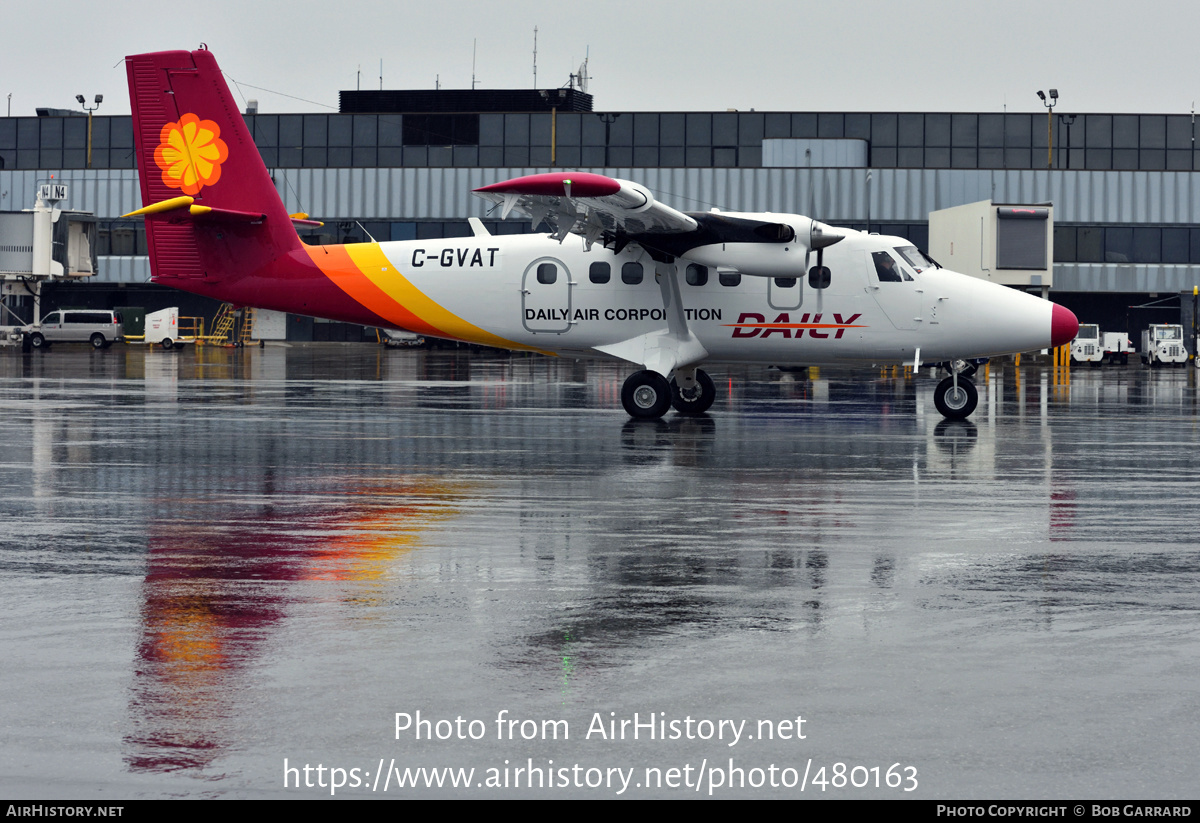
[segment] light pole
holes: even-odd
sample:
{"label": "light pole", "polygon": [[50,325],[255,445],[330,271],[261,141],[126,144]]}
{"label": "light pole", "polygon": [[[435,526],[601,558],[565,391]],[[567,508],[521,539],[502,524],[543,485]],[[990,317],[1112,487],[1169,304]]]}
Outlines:
{"label": "light pole", "polygon": [[87,168],[92,168],[92,114],[99,106],[102,103],[103,95],[97,94],[94,99],[95,105],[90,107],[86,104],[86,100],[82,94],[78,94],[76,98],[79,104],[87,111],[88,119],[87,146]]}
{"label": "light pole", "polygon": [[[1071,161],[1070,152],[1072,147],[1071,136],[1071,128],[1076,118],[1076,114],[1066,114],[1068,115],[1059,114],[1060,123],[1065,124],[1068,133],[1067,146],[1067,158],[1065,167],[1069,170]],[[1061,136],[1061,127],[1060,129],[1060,138]]]}
{"label": "light pole", "polygon": [[1047,148],[1048,152],[1047,167],[1048,169],[1052,168],[1052,122],[1053,108],[1057,104],[1058,94],[1057,89],[1049,89],[1049,100],[1045,93],[1039,90],[1036,93],[1048,110],[1048,139]]}

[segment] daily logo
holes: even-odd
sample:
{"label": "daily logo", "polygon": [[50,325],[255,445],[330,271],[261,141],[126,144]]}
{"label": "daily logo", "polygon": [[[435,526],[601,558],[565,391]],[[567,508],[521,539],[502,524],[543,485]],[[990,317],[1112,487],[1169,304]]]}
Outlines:
{"label": "daily logo", "polygon": [[220,137],[220,127],[212,120],[202,120],[193,113],[183,114],[178,122],[166,123],[160,134],[160,143],[155,151],[154,158],[156,164],[162,171],[162,181],[166,186],[180,190],[187,195],[197,195],[204,186],[214,185],[221,177],[221,166],[228,158],[228,147]]}
{"label": "daily logo", "polygon": [[767,322],[764,315],[756,313],[742,312],[737,323],[725,325],[732,328],[732,337],[739,338],[767,337],[773,334],[778,334],[786,338],[799,338],[804,336],[806,331],[811,338],[829,338],[832,331],[834,339],[841,339],[846,329],[861,328],[866,325],[854,323],[862,315],[858,313],[847,316],[832,312],[830,320],[823,320],[823,313],[804,313],[797,322],[793,322],[789,313],[781,313],[772,322]]}

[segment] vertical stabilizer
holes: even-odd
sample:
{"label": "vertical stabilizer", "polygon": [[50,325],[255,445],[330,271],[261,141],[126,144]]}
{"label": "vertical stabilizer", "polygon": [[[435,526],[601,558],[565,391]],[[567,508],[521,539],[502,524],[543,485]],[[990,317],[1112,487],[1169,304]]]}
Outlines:
{"label": "vertical stabilizer", "polygon": [[147,236],[154,280],[185,279],[220,279],[258,272],[280,256],[301,248],[301,243],[219,67],[208,50],[151,53],[126,57],[143,207],[150,207],[180,198],[180,205],[146,216]]}

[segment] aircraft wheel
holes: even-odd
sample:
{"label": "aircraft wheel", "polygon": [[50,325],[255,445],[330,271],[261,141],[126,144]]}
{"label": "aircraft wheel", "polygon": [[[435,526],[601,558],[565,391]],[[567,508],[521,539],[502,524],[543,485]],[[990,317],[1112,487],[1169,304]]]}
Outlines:
{"label": "aircraft wheel", "polygon": [[622,387],[622,404],[629,415],[636,418],[645,419],[662,417],[671,405],[671,386],[665,378],[653,371],[643,370],[629,376]]}
{"label": "aircraft wheel", "polygon": [[93,348],[98,350],[104,348],[106,342],[104,337],[101,333],[96,333],[91,336],[90,341]]}
{"label": "aircraft wheel", "polygon": [[169,350],[173,348],[175,342],[169,337],[164,337],[160,342],[161,347],[165,350]]}
{"label": "aircraft wheel", "polygon": [[674,376],[670,381],[671,397],[671,403],[678,413],[688,415],[695,415],[704,413],[713,405],[716,393],[715,386],[710,376],[702,370],[697,369],[695,373],[696,386],[687,394],[680,388]]}
{"label": "aircraft wheel", "polygon": [[948,419],[959,420],[967,418],[977,407],[978,399],[978,394],[973,382],[960,376],[956,390],[952,376],[942,380],[935,389],[934,396],[935,405],[940,413]]}
{"label": "aircraft wheel", "polygon": [[45,338],[41,333],[34,332],[30,336],[30,346],[34,349],[41,349],[48,348],[48,343]]}

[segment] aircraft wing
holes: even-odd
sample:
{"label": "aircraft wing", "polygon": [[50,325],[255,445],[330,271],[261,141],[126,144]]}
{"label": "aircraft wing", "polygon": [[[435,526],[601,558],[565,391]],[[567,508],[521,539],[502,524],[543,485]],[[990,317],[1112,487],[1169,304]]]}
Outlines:
{"label": "aircraft wing", "polygon": [[695,231],[699,224],[692,217],[656,201],[649,190],[637,183],[586,172],[555,172],[525,176],[474,189],[476,194],[501,206],[503,220],[515,209],[527,214],[535,225],[544,221],[554,229],[554,236],[561,241],[570,233],[582,236],[589,248],[596,239],[615,240],[623,235],[685,233]]}

